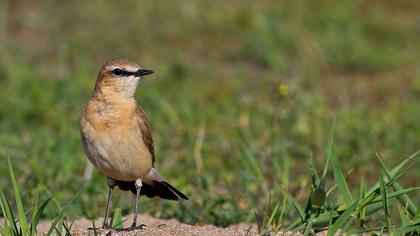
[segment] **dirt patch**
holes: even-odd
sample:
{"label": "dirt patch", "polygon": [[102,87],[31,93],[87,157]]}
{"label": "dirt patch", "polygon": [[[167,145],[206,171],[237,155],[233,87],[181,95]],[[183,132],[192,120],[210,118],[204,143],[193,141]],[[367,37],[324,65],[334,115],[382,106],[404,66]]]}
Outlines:
{"label": "dirt patch", "polygon": [[[236,225],[225,228],[221,228],[211,225],[203,225],[203,226],[183,224],[176,220],[175,219],[165,220],[156,219],[148,215],[142,214],[139,218],[139,223],[145,224],[147,226],[140,230],[125,232],[112,231],[112,235],[157,235],[161,236],[172,235],[246,235],[248,231],[250,235],[257,235],[257,227],[253,225],[243,224]],[[92,222],[83,218],[76,221],[75,222],[72,228],[75,235],[93,235],[93,230],[86,230],[90,227],[92,227]],[[126,228],[130,226],[132,222],[132,214],[123,218],[125,221],[123,226]],[[101,235],[105,235],[109,233],[110,230],[100,230]],[[95,225],[100,226],[103,219],[95,220]]]}
{"label": "dirt patch", "polygon": [[[251,236],[258,235],[257,225],[253,224],[239,223],[241,224],[232,225],[225,228],[219,227],[212,225],[190,225],[182,223],[175,219],[165,220],[157,219],[145,214],[139,215],[139,223],[145,224],[147,226],[140,230],[128,231],[106,230],[97,229],[98,235],[130,236],[139,235],[155,235],[162,236],[201,235],[208,236],[212,235],[231,236],[240,235],[242,236],[247,235]],[[81,218],[74,221],[71,229],[72,235],[77,236],[94,235],[94,231],[91,229],[92,225],[92,221],[85,218]],[[48,232],[52,221],[41,221],[37,228],[38,232],[38,235]],[[127,228],[131,225],[132,215],[123,217],[124,222],[123,227]],[[286,233],[280,232],[272,235],[302,235],[295,233],[288,232]],[[95,221],[95,226],[100,227],[104,219],[100,218]],[[4,220],[0,218],[0,225],[4,225]]]}
{"label": "dirt patch", "polygon": [[[127,232],[119,232],[114,230],[109,234],[110,230],[98,230],[99,235],[121,235],[127,236],[136,235],[157,235],[161,236],[172,235],[247,235],[258,235],[256,225],[242,223],[240,224],[230,226],[226,228],[217,227],[212,225],[190,225],[181,223],[175,219],[165,220],[157,219],[145,214],[139,215],[138,222],[146,225],[144,229]],[[89,230],[92,226],[92,221],[85,218],[81,218],[74,221],[71,230],[73,235],[81,236],[88,235],[94,235],[93,230]],[[37,228],[38,232],[38,235],[48,232],[52,221],[41,221]],[[132,214],[122,218],[125,220],[123,227],[130,227],[132,220]],[[95,226],[98,227],[102,226],[103,219],[99,219],[95,220]],[[4,225],[4,219],[0,219],[0,225]]]}

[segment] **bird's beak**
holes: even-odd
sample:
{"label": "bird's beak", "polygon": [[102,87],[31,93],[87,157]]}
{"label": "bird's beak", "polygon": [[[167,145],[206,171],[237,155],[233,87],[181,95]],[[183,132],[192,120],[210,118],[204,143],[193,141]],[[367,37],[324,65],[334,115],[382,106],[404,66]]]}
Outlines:
{"label": "bird's beak", "polygon": [[148,75],[154,73],[154,71],[146,69],[139,69],[139,70],[135,72],[135,76],[139,77]]}

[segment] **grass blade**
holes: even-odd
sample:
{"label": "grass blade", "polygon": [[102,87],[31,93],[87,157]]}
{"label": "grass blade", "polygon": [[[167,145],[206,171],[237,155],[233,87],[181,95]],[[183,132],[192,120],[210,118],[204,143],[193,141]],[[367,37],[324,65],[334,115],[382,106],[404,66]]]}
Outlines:
{"label": "grass blade", "polygon": [[397,207],[398,207],[399,214],[401,221],[404,226],[409,225],[411,223],[410,220],[407,215],[407,209],[403,209],[402,207],[398,205]]}
{"label": "grass blade", "polygon": [[[380,195],[380,183],[378,183],[374,184],[375,188],[371,188],[370,193],[363,199],[362,200],[358,207],[358,212],[368,205],[373,203],[372,202]],[[385,187],[385,189],[392,185],[395,182],[411,167],[413,163],[411,162],[405,166],[401,166],[400,169],[396,170],[394,175],[393,174],[389,180],[384,183]]]}
{"label": "grass blade", "polygon": [[[390,193],[387,194],[388,199],[389,199],[397,198],[408,193],[413,192],[420,190],[420,186],[416,187],[415,187],[399,190],[401,191],[397,191]],[[371,202],[371,204],[379,202],[383,201],[382,200],[382,198],[378,199],[376,199]]]}
{"label": "grass blade", "polygon": [[[406,167],[411,165],[416,157],[418,157],[418,155],[420,152],[420,151],[418,151],[412,155],[408,158],[395,167],[390,171],[390,175],[391,177],[396,175],[397,173],[402,171],[404,169],[408,169]],[[374,185],[368,190],[366,195],[368,196],[372,194],[374,192],[379,190],[379,186],[380,184],[379,182]],[[404,171],[403,173],[405,173]]]}
{"label": "grass blade", "polygon": [[[419,235],[420,227],[420,223],[416,223],[418,224],[407,225],[409,226],[403,226],[397,229],[396,231],[396,235]],[[411,233],[413,234],[408,234]]]}
{"label": "grass blade", "polygon": [[306,236],[311,235],[312,231],[312,226],[314,218],[314,216],[312,215],[309,220],[309,222],[308,222],[304,232],[304,236]]}
{"label": "grass blade", "polygon": [[[334,194],[337,188],[337,184],[335,184],[327,191],[326,196],[327,199],[331,194]],[[344,177],[346,180],[349,175],[350,177],[350,175],[353,171],[353,169],[350,169]]]}
{"label": "grass blade", "polygon": [[93,220],[92,221],[92,227],[94,236],[97,236],[98,234],[97,229]]}
{"label": "grass blade", "polygon": [[333,155],[333,144],[335,129],[336,122],[334,119],[333,125],[330,131],[329,140],[327,148],[327,160],[325,163],[324,169],[321,178],[321,180],[324,180],[327,174],[328,170],[328,165],[332,155]]}
{"label": "grass blade", "polygon": [[[407,195],[408,194],[406,194],[399,196],[398,199],[403,206],[407,205],[408,211],[413,217],[416,213],[418,209],[417,208],[415,205]],[[391,179],[391,173],[387,168],[379,154],[377,152],[377,157],[388,179]],[[392,186],[395,191],[403,190],[403,187],[397,182],[395,182]],[[415,152],[414,157],[416,154]]]}
{"label": "grass blade", "polygon": [[[361,181],[359,193],[359,199],[364,199],[366,194],[366,183],[363,177],[361,180]],[[366,215],[366,208],[362,208],[359,214],[359,218],[362,225],[365,221]]]}
{"label": "grass blade", "polygon": [[268,214],[271,203],[272,195],[271,190],[269,193],[268,200],[267,202],[265,211],[263,220],[262,221],[262,226],[263,228],[267,227],[267,222]]}
{"label": "grass blade", "polygon": [[347,206],[349,206],[353,203],[353,199],[351,195],[350,191],[346,182],[344,176],[339,167],[338,162],[336,156],[332,152],[330,159],[332,166],[334,174],[335,180],[337,182],[337,186],[342,195]]}
{"label": "grass blade", "polygon": [[331,226],[328,230],[328,236],[334,236],[336,232],[346,224],[346,222],[348,222],[352,216],[352,214],[356,208],[359,201],[355,201],[345,212],[341,214],[335,222]]}
{"label": "grass blade", "polygon": [[318,185],[320,181],[319,177],[315,168],[313,162],[312,156],[310,156],[309,161],[309,166],[311,170],[312,174],[312,183],[314,186],[318,186]]}
{"label": "grass blade", "polygon": [[298,213],[302,223],[304,223],[305,215],[304,211],[297,201],[287,192],[280,186],[279,187],[279,188],[283,195],[291,205],[295,208]]}
{"label": "grass blade", "polygon": [[8,200],[4,193],[3,189],[0,189],[0,204],[4,218],[5,218],[5,225],[8,230],[12,229],[14,235],[19,235],[19,232],[13,212],[11,208]]}
{"label": "grass blade", "polygon": [[38,224],[42,214],[44,211],[46,207],[52,198],[52,196],[50,197],[42,203],[40,207],[36,210],[36,214],[34,216],[32,220],[31,227],[32,227],[34,231],[32,232],[36,233],[36,227]]}
{"label": "grass blade", "polygon": [[[289,187],[289,171],[290,161],[288,157],[285,157],[284,160],[283,167],[281,168],[278,162],[274,162],[274,166],[277,173],[281,173],[281,177],[282,183],[283,188],[287,190]],[[284,217],[286,210],[287,205],[287,201],[286,197],[283,197],[282,203],[282,207],[281,209],[279,218],[277,222],[274,230],[277,231],[282,226]]]}
{"label": "grass blade", "polygon": [[271,225],[273,222],[275,216],[278,211],[281,202],[280,201],[278,202],[277,203],[268,220],[266,225]]}
{"label": "grass blade", "polygon": [[32,221],[30,225],[30,235],[36,235],[36,224],[34,224],[34,220],[36,215],[38,206],[39,192],[39,187],[36,192],[35,197],[33,202],[32,213]]}
{"label": "grass blade", "polygon": [[111,219],[111,226],[114,228],[122,228],[123,221],[122,218],[122,213],[121,208],[116,208],[114,211],[113,215]]}
{"label": "grass blade", "polygon": [[264,183],[263,176],[263,175],[255,158],[250,149],[248,148],[243,144],[242,145],[243,153],[246,155],[239,155],[245,165],[254,176],[258,182],[262,183],[263,181]]}
{"label": "grass blade", "polygon": [[69,236],[73,235],[71,233],[71,227],[73,223],[73,221],[70,225],[70,226],[68,225],[67,220],[62,222],[64,223],[62,224],[66,233],[64,234],[67,236],[67,235]]}
{"label": "grass blade", "polygon": [[384,177],[381,168],[380,175],[380,192],[382,197],[383,207],[385,215],[385,219],[388,232],[388,235],[391,235],[391,223],[389,209],[387,194],[384,181]]}
{"label": "grass blade", "polygon": [[57,231],[58,231],[59,234],[57,235],[61,235],[61,231],[60,233],[59,230],[55,227],[58,225],[62,224],[63,216],[63,212],[60,212],[60,213],[53,222],[50,227],[49,231],[47,232],[47,236],[49,236],[53,234],[55,229]]}
{"label": "grass blade", "polygon": [[24,210],[22,200],[20,194],[19,188],[15,177],[10,158],[11,157],[7,156],[8,165],[10,178],[12,183],[12,187],[14,194],[16,205],[17,206],[19,222],[20,222],[21,232],[23,235],[27,235],[28,224]]}
{"label": "grass blade", "polygon": [[345,235],[346,233],[349,229],[355,218],[355,217],[352,216],[352,218],[351,216],[347,222],[346,221],[343,227],[342,226],[341,231],[340,233]]}

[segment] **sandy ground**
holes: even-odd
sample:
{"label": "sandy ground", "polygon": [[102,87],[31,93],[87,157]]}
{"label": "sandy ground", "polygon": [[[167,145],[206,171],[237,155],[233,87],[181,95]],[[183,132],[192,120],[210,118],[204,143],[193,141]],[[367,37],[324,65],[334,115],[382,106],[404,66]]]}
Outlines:
{"label": "sandy ground", "polygon": [[[113,235],[115,236],[120,235],[124,236],[141,235],[156,235],[160,236],[179,235],[220,235],[224,236],[237,235],[258,235],[257,225],[253,224],[247,224],[243,223],[229,226],[225,228],[217,227],[213,225],[191,225],[180,223],[177,219],[163,220],[157,219],[145,214],[143,214],[138,217],[139,222],[147,226],[140,230],[129,231],[107,230],[97,229],[98,235]],[[71,230],[74,236],[94,235],[94,231],[91,229],[92,225],[92,221],[85,218],[81,218],[74,221]],[[38,235],[44,235],[49,229],[52,221],[41,221],[37,228]],[[122,218],[125,220],[123,227],[127,228],[130,226],[132,219],[132,215],[129,215]],[[275,234],[265,234],[268,235],[300,235],[302,234],[280,232]],[[94,221],[96,227],[101,227],[103,219],[98,219]],[[0,217],[0,225],[4,225],[4,220]]]}
{"label": "sandy ground", "polygon": [[[257,225],[243,223],[229,226],[225,228],[217,227],[213,225],[190,225],[181,223],[175,219],[165,220],[157,219],[145,214],[141,215],[139,215],[138,221],[147,226],[142,229],[131,231],[105,230],[97,229],[98,235],[130,236],[139,235],[156,235],[160,236],[179,235],[220,235],[224,236],[247,235],[258,235],[258,230]],[[74,221],[71,230],[74,236],[94,235],[94,231],[91,229],[92,225],[92,221],[85,218],[81,218]],[[36,235],[44,235],[49,229],[52,221],[41,221],[37,228],[38,234]],[[132,222],[132,215],[128,215],[123,218],[125,228],[128,228]],[[298,233],[284,232],[277,232],[279,233],[263,234],[267,236],[279,235],[303,235]],[[103,221],[103,217],[99,219],[95,220],[95,226],[100,227]],[[327,231],[326,231],[315,234],[318,236],[323,236],[327,235]],[[4,219],[0,217],[0,225],[4,226]]]}
{"label": "sandy ground", "polygon": [[[124,236],[143,235],[175,236],[188,235],[219,235],[223,236],[248,235],[258,235],[257,230],[257,225],[241,223],[241,224],[234,225],[224,228],[218,227],[211,225],[190,225],[181,223],[175,219],[165,220],[157,219],[145,214],[139,215],[138,221],[147,226],[142,229],[133,231],[99,230],[97,231],[99,235],[120,235]],[[84,217],[79,219],[75,220],[72,226],[72,234],[76,236],[94,235],[93,230],[88,230],[92,226],[92,222]],[[48,232],[51,222],[52,221],[43,221],[37,226],[38,235],[43,235],[44,232]],[[124,223],[124,227],[129,227],[132,220],[132,215],[130,215],[123,217]],[[101,227],[103,219],[98,219],[94,221],[96,227]],[[299,235],[301,234],[283,233],[269,234],[271,235]],[[3,225],[3,219],[0,219],[0,225]]]}
{"label": "sandy ground", "polygon": [[[141,214],[138,219],[138,222],[147,225],[143,229],[134,231],[124,232],[112,231],[111,234],[114,235],[158,235],[162,236],[171,235],[246,235],[249,228],[251,227],[250,231],[255,228],[249,235],[257,235],[257,230],[255,226],[243,224],[229,227],[224,229],[210,225],[194,226],[180,223],[180,222],[174,219],[168,220],[162,220],[153,218],[145,214]],[[92,227],[92,223],[88,220],[82,218],[76,221],[73,226],[75,235],[93,235],[93,230],[87,230],[87,228]],[[132,214],[123,218],[125,220],[124,227],[127,228],[132,224]],[[94,225],[101,226],[103,218],[96,221]],[[110,230],[102,230],[100,235],[107,235]]]}

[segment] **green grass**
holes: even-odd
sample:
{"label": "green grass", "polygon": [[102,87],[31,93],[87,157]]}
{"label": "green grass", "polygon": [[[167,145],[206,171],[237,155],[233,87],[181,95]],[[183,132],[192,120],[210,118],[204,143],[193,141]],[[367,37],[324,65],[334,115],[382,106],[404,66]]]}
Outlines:
{"label": "green grass", "polygon": [[[49,197],[39,205],[39,188],[37,188],[35,197],[31,205],[31,209],[27,212],[25,212],[20,192],[21,190],[17,183],[13,168],[9,157],[7,157],[7,165],[9,170],[10,180],[14,194],[14,198],[10,201],[5,194],[3,188],[0,189],[0,209],[4,219],[4,224],[0,226],[0,233],[3,235],[22,235],[24,236],[29,235],[33,236],[37,235],[37,226],[45,209],[50,201],[54,197]],[[67,224],[64,220],[62,211],[57,213],[56,219],[53,221],[47,234],[48,236],[54,233],[61,234],[63,226],[66,230],[69,234],[71,226],[67,227]],[[11,202],[15,202],[17,209],[17,213],[14,212]]]}
{"label": "green grass", "polygon": [[[409,170],[418,159],[420,151],[415,153],[390,171],[386,167],[380,157],[378,157],[380,162],[379,177],[379,182],[375,183],[367,192],[364,180],[360,183],[359,198],[353,199],[351,192],[338,163],[333,151],[332,144],[333,138],[331,137],[328,146],[328,155],[324,167],[323,175],[320,180],[316,170],[312,168],[312,187],[307,199],[305,211],[296,199],[280,187],[280,189],[284,197],[289,204],[288,207],[295,210],[299,214],[299,219],[287,227],[293,231],[300,231],[307,235],[328,229],[328,235],[335,235],[339,232],[342,234],[347,233],[352,234],[364,232],[377,233],[387,231],[389,235],[399,235],[410,232],[414,234],[420,232],[420,225],[416,215],[419,211],[407,194],[420,190],[420,186],[412,188],[402,189],[394,186],[400,186],[397,181]],[[275,231],[279,229],[281,225],[281,221],[275,221],[275,216],[282,218],[283,212],[279,212],[279,205],[282,201],[278,201],[271,213],[267,210],[266,216],[270,215],[268,222],[265,217],[260,227],[260,232],[269,231]],[[390,202],[396,199],[398,199],[398,206],[400,210],[400,217],[401,225],[396,226],[391,224],[391,219]],[[369,226],[369,221],[375,218],[378,212],[384,214],[384,226],[378,228]],[[327,177],[329,161],[333,170],[334,176],[330,189],[326,189],[325,177]],[[331,201],[328,195],[333,192],[332,189],[338,189],[338,195],[342,198],[342,203],[335,198]],[[397,190],[388,194],[387,190],[393,187]],[[410,214],[407,207],[411,204],[413,208]],[[268,205],[270,204],[271,196]]]}
{"label": "green grass", "polygon": [[[413,189],[419,186],[420,172],[418,159],[395,183],[389,183],[401,168],[405,170],[406,158],[420,149],[420,72],[417,65],[420,60],[420,15],[416,3],[408,1],[389,3],[347,0],[338,2],[301,0],[297,1],[247,1],[237,4],[221,1],[203,2],[185,1],[145,2],[90,2],[14,4],[20,1],[7,1],[0,3],[0,76],[0,186],[18,218],[33,207],[38,191],[40,203],[53,196],[40,217],[56,219],[60,211],[70,219],[84,216],[92,219],[103,215],[107,190],[104,178],[95,170],[89,183],[83,180],[86,158],[79,141],[78,116],[94,85],[99,66],[111,57],[120,56],[129,57],[157,73],[141,81],[137,97],[149,117],[157,155],[157,167],[163,176],[192,198],[181,204],[153,199],[141,198],[141,211],[162,218],[175,217],[186,223],[211,223],[222,226],[239,222],[260,222],[261,230],[292,228],[308,232],[319,229],[318,216],[331,225],[341,222],[348,231],[365,229],[392,230],[398,233],[402,226],[417,227],[420,192]],[[132,195],[115,191],[114,206],[121,208],[121,216],[132,211]],[[19,190],[20,201],[11,187],[6,156],[10,156]],[[331,131],[332,123],[336,123],[333,143]],[[383,204],[384,194],[391,200]],[[413,191],[398,196],[409,188]]]}

